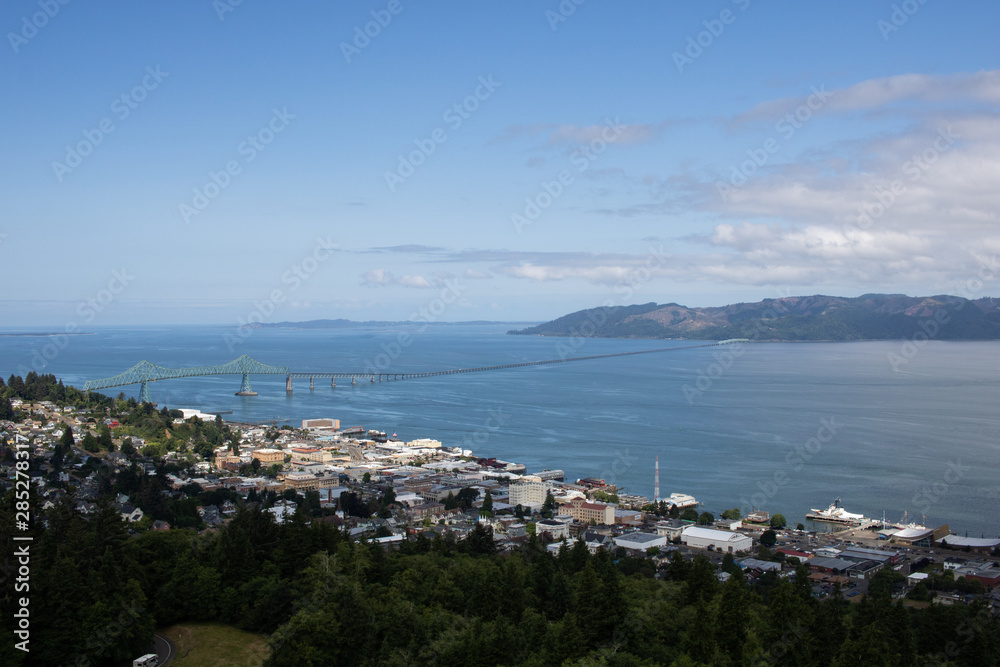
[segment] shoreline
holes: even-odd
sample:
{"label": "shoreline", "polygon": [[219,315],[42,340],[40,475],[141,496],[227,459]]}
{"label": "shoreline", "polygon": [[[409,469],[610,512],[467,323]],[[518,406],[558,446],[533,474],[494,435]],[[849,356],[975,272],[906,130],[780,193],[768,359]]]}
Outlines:
{"label": "shoreline", "polygon": [[[797,531],[796,525],[803,525],[803,532],[813,534],[817,537],[831,537],[846,541],[862,541],[873,546],[882,545],[886,546],[893,545],[895,549],[903,546],[891,539],[879,539],[880,530],[892,529],[903,530],[899,525],[887,521],[880,529],[872,530],[871,525],[882,524],[880,520],[865,517],[864,521],[858,524],[849,524],[812,519],[807,516],[793,518],[783,511],[770,512],[770,516],[780,515],[786,518],[785,531]],[[530,472],[525,464],[514,461],[502,461],[511,467],[502,471],[522,478],[538,474]],[[452,446],[447,449],[457,449],[462,452],[462,456],[474,459],[490,459],[489,455],[478,454],[475,450],[461,446]],[[616,495],[646,498],[640,494],[630,493],[625,486],[608,485]],[[711,512],[715,520],[722,520],[721,512],[726,510],[719,510],[718,515],[710,511],[704,502],[698,501],[694,507],[700,512]],[[770,524],[747,523],[744,515],[740,520],[743,524],[743,528],[766,530],[770,528]],[[242,428],[261,428],[263,424],[235,421],[227,421],[228,424]],[[932,547],[917,547],[921,548],[946,548],[957,552],[962,551],[962,547],[940,547],[940,541],[935,541]],[[565,469],[557,462],[550,461],[544,471]],[[924,526],[927,531],[935,531],[950,524],[946,522],[937,527]],[[581,487],[582,485],[564,479],[560,484]],[[591,497],[594,489],[583,491],[587,497]],[[315,441],[315,434],[310,432],[309,439]],[[390,439],[389,443],[404,442]],[[957,533],[949,532],[952,536],[960,537]],[[650,504],[656,501],[652,498],[648,498]],[[910,549],[915,545],[906,544]],[[302,431],[292,426],[295,431]],[[981,534],[985,535],[985,531],[980,530]],[[623,503],[620,508],[626,509]],[[1000,533],[996,537],[1000,541]],[[513,472],[519,468],[520,472]],[[665,500],[661,496],[660,501]]]}

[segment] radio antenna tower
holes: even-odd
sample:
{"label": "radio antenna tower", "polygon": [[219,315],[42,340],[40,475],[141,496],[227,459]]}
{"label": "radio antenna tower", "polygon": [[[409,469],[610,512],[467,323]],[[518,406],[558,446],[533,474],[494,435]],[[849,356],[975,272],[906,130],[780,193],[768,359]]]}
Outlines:
{"label": "radio antenna tower", "polygon": [[658,454],[655,460],[654,492],[654,502],[659,504],[660,498],[660,490],[659,473]]}

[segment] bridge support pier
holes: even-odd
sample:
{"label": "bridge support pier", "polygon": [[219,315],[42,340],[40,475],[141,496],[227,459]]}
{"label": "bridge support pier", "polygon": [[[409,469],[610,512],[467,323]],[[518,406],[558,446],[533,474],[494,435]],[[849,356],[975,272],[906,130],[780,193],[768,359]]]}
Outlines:
{"label": "bridge support pier", "polygon": [[315,389],[315,381],[314,377],[310,377],[310,391],[314,391]]}
{"label": "bridge support pier", "polygon": [[357,379],[356,377],[352,377],[351,382],[352,385],[356,385],[357,383]]}
{"label": "bridge support pier", "polygon": [[336,388],[336,378],[331,378],[331,388]]}
{"label": "bridge support pier", "polygon": [[290,375],[286,377],[286,392],[291,393],[293,390],[293,385],[292,378]]}
{"label": "bridge support pier", "polygon": [[240,390],[234,395],[241,396],[258,396],[257,392],[252,391],[249,380],[249,376],[248,373],[243,373],[242,377]]}
{"label": "bridge support pier", "polygon": [[151,399],[147,381],[143,380],[140,384],[140,390],[138,399],[140,403],[148,402],[152,402]]}

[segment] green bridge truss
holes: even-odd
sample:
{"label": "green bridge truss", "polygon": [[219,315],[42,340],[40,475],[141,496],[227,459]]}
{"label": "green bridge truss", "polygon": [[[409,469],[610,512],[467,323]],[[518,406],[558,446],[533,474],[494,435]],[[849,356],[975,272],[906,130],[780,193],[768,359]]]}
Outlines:
{"label": "green bridge truss", "polygon": [[240,393],[251,392],[249,375],[254,374],[289,375],[288,368],[264,364],[246,355],[244,355],[228,363],[221,365],[173,369],[156,365],[144,360],[118,375],[108,378],[86,382],[84,386],[85,391],[135,384],[140,384],[139,401],[150,402],[148,383],[159,380],[188,377],[216,375],[242,375]]}
{"label": "green bridge truss", "polygon": [[148,383],[159,380],[188,377],[216,375],[242,375],[241,388],[237,395],[255,395],[250,388],[249,375],[286,375],[286,392],[292,393],[293,378],[310,378],[310,390],[315,388],[314,378],[331,378],[331,387],[336,387],[336,378],[350,378],[355,385],[359,378],[369,379],[373,383],[385,380],[398,380],[497,370],[617,357],[705,348],[736,343],[749,342],[749,339],[730,339],[711,343],[595,355],[503,364],[488,366],[407,373],[399,372],[292,372],[286,367],[266,365],[246,355],[222,365],[173,369],[160,366],[144,361],[115,376],[99,380],[87,381],[84,386],[85,391],[135,384],[140,384],[139,401],[150,402]]}

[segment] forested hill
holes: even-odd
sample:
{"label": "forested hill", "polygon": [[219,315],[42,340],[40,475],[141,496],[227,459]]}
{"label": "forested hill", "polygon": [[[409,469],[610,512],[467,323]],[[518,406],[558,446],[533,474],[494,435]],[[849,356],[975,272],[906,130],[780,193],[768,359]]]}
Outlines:
{"label": "forested hill", "polygon": [[768,299],[754,303],[740,303],[719,307],[691,308],[674,303],[603,307],[579,311],[539,325],[507,333],[524,335],[719,340],[734,338],[795,341],[830,340],[836,341],[902,339],[917,336],[946,340],[994,340],[1000,338],[1000,299],[987,297],[971,300],[955,296],[910,297],[903,295],[869,294],[853,298],[817,295]]}

